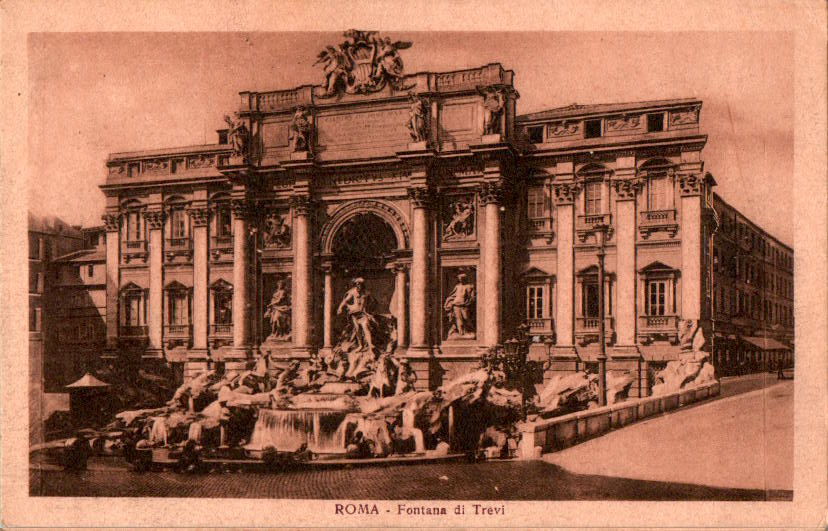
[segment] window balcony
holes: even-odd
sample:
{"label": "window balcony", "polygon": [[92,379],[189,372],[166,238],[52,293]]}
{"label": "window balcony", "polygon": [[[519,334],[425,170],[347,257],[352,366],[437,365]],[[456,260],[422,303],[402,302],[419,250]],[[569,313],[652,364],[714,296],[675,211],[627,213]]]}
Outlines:
{"label": "window balcony", "polygon": [[[598,341],[600,332],[600,319],[596,317],[577,317],[575,325],[575,335],[576,339],[580,344],[585,345],[589,343]],[[608,344],[614,342],[614,317],[605,317],[604,321],[605,327],[605,342]]]}
{"label": "window balcony", "polygon": [[121,325],[119,332],[120,338],[136,339],[140,339],[148,337],[148,327],[145,325]]}
{"label": "window balcony", "polygon": [[[578,216],[576,222],[576,232],[581,241],[584,242],[589,234],[594,233],[597,227],[602,225],[611,226],[611,214],[607,213],[605,214],[587,214]],[[611,232],[611,227],[608,231],[608,236]]]}
{"label": "window balcony", "polygon": [[527,321],[531,335],[540,334],[549,334],[553,333],[554,323],[553,319],[549,318],[528,318]]}
{"label": "window balcony", "polygon": [[183,237],[181,238],[167,238],[165,241],[165,256],[167,261],[171,261],[178,256],[183,256],[187,260],[191,260],[193,251],[192,240],[188,237]]}
{"label": "window balcony", "polygon": [[228,346],[233,344],[233,325],[229,323],[214,324],[210,324],[210,328],[208,340],[209,348],[214,349],[224,346]]}
{"label": "window balcony", "polygon": [[217,260],[232,255],[233,251],[233,244],[234,240],[231,234],[216,236],[212,236],[210,242],[212,260]]}
{"label": "window balcony", "polygon": [[535,233],[546,233],[551,231],[551,220],[547,217],[542,218],[530,218],[528,221],[528,227],[530,232]]}
{"label": "window balcony", "polygon": [[678,316],[674,315],[643,315],[638,317],[638,334],[641,341],[646,344],[658,339],[664,339],[675,343],[678,339]]}
{"label": "window balcony", "polygon": [[121,245],[121,253],[122,259],[125,263],[129,263],[133,259],[142,258],[146,261],[147,253],[147,244],[146,240],[122,240]]}
{"label": "window balcony", "polygon": [[669,209],[667,210],[658,210],[644,211],[639,213],[639,229],[640,233],[643,238],[648,238],[651,233],[658,231],[665,231],[669,233],[670,237],[674,237],[678,230],[678,226],[675,209]]}
{"label": "window balcony", "polygon": [[191,335],[192,327],[188,324],[169,324],[164,327],[164,336],[172,338],[189,338]]}

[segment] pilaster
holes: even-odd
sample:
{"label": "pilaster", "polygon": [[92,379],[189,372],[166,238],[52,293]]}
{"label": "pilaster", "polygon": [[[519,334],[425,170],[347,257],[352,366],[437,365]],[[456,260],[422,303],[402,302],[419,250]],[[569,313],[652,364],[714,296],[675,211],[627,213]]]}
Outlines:
{"label": "pilaster", "polygon": [[701,243],[701,193],[703,184],[697,174],[683,174],[678,177],[681,200],[681,257],[682,261],[681,274],[681,319],[698,321],[701,317],[701,305],[703,282],[701,275],[701,258],[702,254]]}
{"label": "pilaster", "polygon": [[410,287],[411,293],[410,313],[411,317],[411,350],[418,350],[423,351],[429,349],[428,339],[428,269],[429,209],[431,205],[432,195],[427,187],[409,188],[409,197],[413,211],[412,248],[412,263]]}
{"label": "pilaster", "polygon": [[149,287],[148,328],[149,344],[143,357],[154,358],[163,358],[162,334],[163,326],[163,227],[166,216],[164,211],[157,207],[147,210],[145,217],[149,232]]}
{"label": "pilaster", "polygon": [[626,178],[613,181],[616,193],[616,269],[617,290],[616,299],[617,303],[616,324],[615,328],[618,346],[625,347],[634,346],[636,342],[636,291],[635,287],[636,277],[636,249],[635,245],[636,225],[636,199],[638,191],[641,187],[641,183],[635,179]]}
{"label": "pilaster", "polygon": [[291,197],[291,204],[293,211],[294,257],[292,311],[292,327],[293,351],[295,356],[309,356],[312,346],[311,341],[312,321],[312,285],[313,279],[312,270],[311,211],[312,203],[309,196],[305,195]]}
{"label": "pilaster", "polygon": [[502,299],[502,268],[500,228],[500,210],[503,194],[502,184],[498,182],[486,182],[481,187],[479,197],[485,211],[485,226],[483,230],[485,244],[482,259],[484,266],[484,305],[486,309],[483,318],[483,327],[486,331],[485,340],[485,346],[493,347],[499,344],[502,338],[502,317],[501,313]]}
{"label": "pilaster", "polygon": [[118,348],[119,320],[118,312],[119,304],[120,225],[120,216],[117,211],[105,213],[103,217],[106,233],[105,239],[106,244],[106,338],[105,357],[115,357]]}
{"label": "pilaster", "polygon": [[557,297],[555,324],[557,340],[553,355],[558,356],[575,357],[574,342],[574,203],[580,188],[576,182],[561,182],[553,184],[554,197],[558,227],[557,236],[557,275],[556,279]]}
{"label": "pilaster", "polygon": [[253,212],[252,205],[245,199],[235,199],[231,202],[233,213],[234,247],[233,280],[233,351],[232,358],[237,359],[245,359],[251,356],[252,350],[250,332],[250,324],[252,309],[252,304],[249,291],[250,273],[250,245],[249,222]]}
{"label": "pilaster", "polygon": [[193,229],[193,300],[192,304],[193,312],[192,320],[193,326],[193,346],[187,357],[193,360],[207,359],[208,317],[208,231],[209,211],[205,201],[191,205],[189,212]]}

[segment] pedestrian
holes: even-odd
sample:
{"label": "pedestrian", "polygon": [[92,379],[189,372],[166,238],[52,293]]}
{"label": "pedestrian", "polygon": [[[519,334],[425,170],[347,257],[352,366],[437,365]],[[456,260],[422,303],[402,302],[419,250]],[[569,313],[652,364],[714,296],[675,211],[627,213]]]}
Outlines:
{"label": "pedestrian", "polygon": [[78,433],[73,441],[69,443],[65,450],[65,468],[68,470],[75,470],[79,471],[87,469],[87,462],[92,450],[88,440],[84,433]]}

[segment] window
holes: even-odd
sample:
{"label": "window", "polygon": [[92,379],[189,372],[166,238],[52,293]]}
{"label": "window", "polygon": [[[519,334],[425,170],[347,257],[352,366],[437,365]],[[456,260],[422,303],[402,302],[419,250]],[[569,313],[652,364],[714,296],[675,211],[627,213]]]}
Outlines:
{"label": "window", "polygon": [[140,313],[141,297],[138,292],[132,292],[126,294],[124,298],[124,325],[129,326],[140,326],[142,321]]}
{"label": "window", "polygon": [[541,319],[546,317],[545,302],[545,286],[527,286],[527,319]]}
{"label": "window", "polygon": [[664,130],[664,114],[662,113],[647,114],[647,132],[659,132]]}
{"label": "window", "polygon": [[666,312],[666,302],[667,280],[656,280],[647,282],[646,286],[645,301],[645,311],[647,315],[654,316],[663,316]]}
{"label": "window", "polygon": [[186,212],[182,209],[173,209],[171,212],[171,238],[176,239],[186,238]]}
{"label": "window", "polygon": [[738,289],[736,289],[735,310],[736,315],[740,315],[742,311],[743,305],[742,292]]}
{"label": "window", "polygon": [[547,218],[549,213],[549,207],[545,189],[543,188],[531,188],[528,190],[527,203],[527,214],[529,219],[540,219]]}
{"label": "window", "polygon": [[231,219],[231,213],[229,205],[221,205],[217,207],[216,216],[216,235],[220,237],[227,237],[231,235],[232,226]]}
{"label": "window", "polygon": [[142,231],[140,213],[136,211],[127,212],[126,219],[126,223],[127,241],[138,241],[143,240],[142,235]]}
{"label": "window", "polygon": [[669,179],[665,176],[659,176],[648,180],[648,210],[652,211],[661,210],[666,210],[672,207],[669,202],[668,189],[669,191]]}
{"label": "window", "polygon": [[543,142],[544,130],[544,126],[536,126],[532,127],[527,127],[527,134],[529,142],[534,144]]}
{"label": "window", "polygon": [[29,293],[41,293],[41,274],[38,272],[29,270]]}
{"label": "window", "polygon": [[29,307],[29,331],[36,332],[39,328],[39,318],[38,320],[39,308]]}
{"label": "window", "polygon": [[583,316],[585,317],[592,318],[599,317],[598,284],[596,281],[586,281],[583,285]]}
{"label": "window", "polygon": [[168,324],[173,325],[188,325],[188,301],[187,292],[183,290],[170,290],[168,297]]}
{"label": "window", "polygon": [[220,324],[227,325],[232,324],[232,292],[228,291],[223,291],[216,290],[214,293],[214,324]]}
{"label": "window", "polygon": [[37,259],[41,258],[40,253],[41,238],[34,234],[29,234],[29,259]]}
{"label": "window", "polygon": [[585,120],[585,138],[597,138],[602,136],[602,124],[600,119],[595,120]]}
{"label": "window", "polygon": [[596,215],[602,213],[601,194],[602,183],[599,181],[586,182],[584,194],[585,199],[584,208],[584,213],[587,215]]}

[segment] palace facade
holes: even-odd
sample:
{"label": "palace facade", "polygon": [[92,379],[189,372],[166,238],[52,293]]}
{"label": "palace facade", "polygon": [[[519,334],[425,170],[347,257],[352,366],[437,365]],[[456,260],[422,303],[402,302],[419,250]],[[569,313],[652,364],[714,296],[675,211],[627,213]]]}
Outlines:
{"label": "palace facade", "polygon": [[[394,45],[358,31],[338,48],[328,52],[323,83],[269,92],[241,92],[238,110],[215,144],[111,154],[107,161],[105,231],[105,351],[112,363],[168,364],[186,377],[211,366],[239,370],[264,354],[276,365],[328,355],[346,340],[342,330],[381,318],[391,324],[382,343],[396,356],[407,358],[418,375],[418,387],[434,386],[475,365],[484,352],[514,336],[520,323],[528,323],[532,358],[544,361],[547,372],[582,369],[594,364],[599,351],[599,289],[604,293],[608,370],[630,370],[640,376],[632,394],[647,394],[653,366],[678,357],[681,326],[698,326],[708,339],[713,337],[712,258],[717,224],[712,176],[705,171],[702,154],[707,139],[698,126],[702,102],[694,98],[609,105],[575,105],[518,116],[514,73],[497,64],[453,72],[404,74]],[[605,281],[598,286],[598,247],[605,252]],[[364,49],[386,46],[371,62]],[[339,51],[360,60],[344,62]],[[775,242],[789,257],[792,250]]]}

